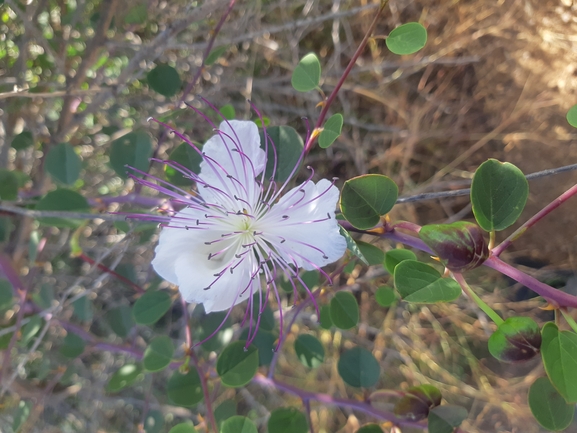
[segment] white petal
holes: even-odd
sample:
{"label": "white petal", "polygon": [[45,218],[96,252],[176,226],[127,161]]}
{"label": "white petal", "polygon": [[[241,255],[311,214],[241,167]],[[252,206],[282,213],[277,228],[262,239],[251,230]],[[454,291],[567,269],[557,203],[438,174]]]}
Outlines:
{"label": "white petal", "polygon": [[277,247],[279,254],[285,257],[289,263],[295,262],[301,267],[307,270],[313,270],[333,262],[341,258],[346,249],[346,241],[340,234],[334,210],[339,196],[339,190],[327,180],[323,179],[316,184],[308,182],[287,192],[271,210],[266,220],[266,234],[275,237],[284,239],[284,242]]}

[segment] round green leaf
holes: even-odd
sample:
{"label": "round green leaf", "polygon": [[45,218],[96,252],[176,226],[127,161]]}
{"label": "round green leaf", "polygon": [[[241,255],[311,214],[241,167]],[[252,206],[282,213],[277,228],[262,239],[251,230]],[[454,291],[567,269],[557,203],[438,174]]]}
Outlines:
{"label": "round green leaf", "polygon": [[75,317],[84,322],[88,322],[92,320],[93,316],[92,302],[87,296],[83,296],[72,303],[73,309],[73,313]]}
{"label": "round green leaf", "polygon": [[361,347],[355,347],[342,353],[338,363],[338,372],[342,379],[349,385],[355,387],[362,387],[366,388],[374,386],[379,379],[380,373],[380,367],[377,361],[371,352]]}
{"label": "round green leaf", "polygon": [[246,385],[253,378],[257,371],[259,364],[258,349],[252,345],[245,349],[245,341],[238,341],[229,345],[222,351],[217,360],[216,369],[221,379],[222,383],[230,387],[240,387]]}
{"label": "round green leaf", "polygon": [[355,433],[383,433],[383,431],[379,425],[377,424],[367,424],[363,426]]}
{"label": "round green leaf", "polygon": [[444,405],[435,408],[430,411],[428,419],[428,429],[429,433],[453,433],[456,427],[457,427],[466,419],[468,414],[466,409],[460,406]]}
{"label": "round green leaf", "polygon": [[187,407],[192,406],[200,402],[203,398],[202,388],[198,371],[194,368],[190,368],[188,372],[184,374],[177,370],[172,374],[167,383],[167,393],[170,400],[177,405]]}
{"label": "round green leaf", "polygon": [[532,358],[538,354],[542,342],[542,338],[538,324],[532,319],[528,317],[510,317],[502,323],[489,339],[488,344],[489,351],[495,358],[505,362],[513,362],[524,361]]}
{"label": "round green leaf", "polygon": [[236,415],[237,411],[237,405],[234,399],[229,399],[224,401],[216,408],[214,412],[214,416],[218,426],[222,425],[222,422]]}
{"label": "round green leaf", "polygon": [[146,370],[152,372],[160,371],[168,366],[171,362],[174,351],[172,340],[167,336],[160,336],[153,339],[145,350],[143,357],[143,365]]}
{"label": "round green leaf", "polygon": [[205,61],[205,66],[210,66],[216,62],[228,49],[229,47],[225,45],[225,46],[218,47],[213,49],[207,57]]}
{"label": "round green leaf", "polygon": [[357,241],[357,244],[364,258],[365,258],[369,265],[382,265],[385,258],[385,254],[382,249],[368,243],[360,241]]}
{"label": "round green leaf", "polygon": [[123,305],[112,309],[106,313],[106,318],[113,331],[121,338],[125,338],[134,325],[134,320],[132,314],[132,309],[128,306]]}
{"label": "round green leaf", "polygon": [[39,332],[43,324],[43,320],[40,316],[36,315],[31,317],[29,322],[25,324],[22,328],[21,335],[19,343],[23,346],[26,346],[35,335]]}
{"label": "round green leaf", "polygon": [[269,433],[305,433],[309,432],[308,424],[305,415],[297,409],[293,407],[288,407],[284,408],[279,408],[271,412],[271,414],[267,425]]}
{"label": "round green leaf", "polygon": [[[47,193],[37,204],[35,209],[41,211],[70,211],[85,212],[89,211],[89,205],[86,199],[81,195],[74,191],[66,189],[57,189],[57,190]],[[68,218],[62,218],[45,217],[37,219],[41,224],[58,227],[76,228],[82,224],[83,220]]]}
{"label": "round green leaf", "polygon": [[170,296],[167,292],[161,291],[153,291],[149,292],[145,292],[135,303],[133,307],[133,316],[136,323],[144,325],[151,325],[157,322],[169,309],[172,303]]}
{"label": "round green leaf", "polygon": [[[274,354],[274,350],[276,347],[278,335],[272,332],[259,327],[258,331],[251,344],[255,346],[258,350],[259,366],[270,365]],[[239,339],[246,341],[248,337],[249,329],[245,328],[242,332]]]}
{"label": "round green leaf", "polygon": [[395,292],[392,288],[385,286],[380,286],[375,293],[375,298],[378,304],[383,307],[389,307],[397,300],[397,296]]}
{"label": "round green leaf", "polygon": [[571,107],[567,113],[566,118],[569,124],[574,127],[577,128],[577,105],[575,105]]}
{"label": "round green leaf", "polygon": [[74,333],[68,332],[64,339],[63,344],[60,349],[60,353],[64,356],[68,358],[75,358],[79,356],[84,352],[85,346],[85,342],[83,338]]}
{"label": "round green leaf", "polygon": [[112,143],[110,151],[110,165],[119,177],[127,179],[127,170],[131,170],[127,166],[136,168],[142,171],[147,171],[149,164],[149,159],[152,155],[152,146],[150,137],[146,132],[140,131],[129,133],[119,138]]}
{"label": "round green leaf", "polygon": [[176,94],[181,88],[182,83],[179,75],[175,68],[166,64],[160,64],[146,74],[148,83],[152,89],[163,96],[170,97]]}
{"label": "round green leaf", "polygon": [[338,328],[345,330],[350,329],[357,325],[359,318],[359,307],[356,298],[349,292],[340,291],[336,293],[330,302],[330,314],[332,323]]}
{"label": "round green leaf", "polygon": [[131,8],[127,14],[124,19],[124,24],[144,24],[148,16],[148,11],[147,4],[139,4]]}
{"label": "round green leaf", "polygon": [[330,305],[323,305],[320,309],[320,317],[319,319],[321,328],[326,329],[330,329],[333,325],[333,323],[330,314]]}
{"label": "round green leaf", "polygon": [[13,201],[18,198],[18,192],[19,184],[17,175],[12,171],[5,169],[0,169],[0,200]]}
{"label": "round green leaf", "polygon": [[183,422],[185,423],[180,423],[174,426],[170,429],[169,433],[197,433],[197,431],[194,425],[190,422]]}
{"label": "round green leaf", "polygon": [[373,227],[378,224],[380,218],[391,210],[396,202],[398,195],[398,186],[387,176],[372,174],[356,177],[345,182],[341,193],[340,204],[343,215],[352,225],[358,229],[368,229]]}
{"label": "round green leaf", "polygon": [[62,184],[71,185],[78,179],[81,168],[81,161],[71,145],[67,143],[61,143],[50,149],[45,159],[44,170],[56,181]]}
{"label": "round green leaf", "polygon": [[474,215],[479,225],[486,231],[502,230],[513,224],[521,214],[528,198],[528,183],[522,172],[515,165],[508,163],[502,163],[494,159],[489,159],[479,166],[473,178],[470,195]]}
{"label": "round green leaf", "polygon": [[317,88],[320,82],[321,70],[320,63],[315,53],[309,53],[302,58],[297,65],[292,75],[291,82],[294,89],[300,92],[306,92]]}
{"label": "round green leaf", "polygon": [[24,130],[13,138],[11,145],[14,149],[19,150],[23,150],[30,146],[34,145],[34,141],[33,134],[29,131]]}
{"label": "round green leaf", "polygon": [[117,392],[128,386],[132,385],[139,377],[142,372],[142,368],[140,364],[126,364],[117,370],[111,377],[105,389],[109,392]]}
{"label": "round green leaf", "polygon": [[144,428],[146,433],[160,433],[163,431],[164,423],[164,417],[161,411],[156,410],[152,410],[147,413],[146,418],[144,424]]}
{"label": "round green leaf", "polygon": [[[236,112],[234,106],[231,104],[226,104],[220,108],[219,112],[222,117],[227,120],[234,120],[236,117]],[[262,127],[258,125],[258,123],[257,126]],[[254,122],[257,123],[256,121]]]}
{"label": "round green leaf", "polygon": [[[9,217],[0,217],[0,242],[5,242],[9,239],[10,235],[14,228],[14,224],[12,223],[12,219]],[[31,262],[34,260],[30,260]],[[1,200],[1,195],[0,198]]]}
{"label": "round green leaf", "polygon": [[333,144],[340,135],[342,130],[343,122],[343,117],[340,113],[336,113],[329,118],[325,123],[321,132],[318,138],[318,143],[321,148],[327,148]]}
{"label": "round green leaf", "polygon": [[267,138],[266,143],[264,137],[264,131],[260,132],[261,142],[261,148],[267,150],[267,165],[265,174],[267,178],[271,178],[274,170],[274,180],[278,182],[283,182],[287,180],[298,163],[303,150],[304,144],[301,137],[295,129],[289,126],[274,126],[266,128]]}
{"label": "round green leaf", "polygon": [[297,356],[302,364],[310,368],[317,368],[323,363],[325,354],[324,348],[321,342],[314,336],[307,334],[300,334],[295,341],[294,346]]}
{"label": "round green leaf", "polygon": [[[204,349],[208,351],[219,351],[232,340],[233,332],[229,316],[227,319],[227,312],[221,311],[203,315],[194,327],[194,332],[196,341],[204,341],[201,346]],[[216,329],[220,327],[219,331],[215,333]]]}
{"label": "round green leaf", "polygon": [[241,416],[236,415],[229,418],[223,422],[219,433],[259,433],[254,423],[248,418]]}
{"label": "round green leaf", "polygon": [[394,278],[395,286],[402,299],[408,302],[419,303],[429,303],[448,302],[457,299],[461,293],[461,288],[457,282],[450,278],[442,278],[440,273],[430,265],[413,260],[404,260],[395,267]]}
{"label": "round green leaf", "polygon": [[544,365],[547,374],[553,385],[569,404],[577,402],[577,334],[569,331],[564,331],[560,332],[557,326],[553,323],[549,322],[544,325],[542,329],[542,339],[541,352]]}
{"label": "round green leaf", "polygon": [[[202,161],[202,156],[189,144],[184,142],[171,152],[169,159],[170,161],[174,161],[193,172],[198,174],[200,171],[200,164]],[[189,178],[184,176],[181,172],[168,165],[165,165],[164,170],[166,179],[173,185],[182,186],[192,185],[193,181]]]}
{"label": "round green leaf", "polygon": [[442,398],[440,391],[434,386],[426,384],[410,388],[401,399],[398,400],[395,405],[393,411],[397,416],[413,420],[420,420],[428,417],[430,409],[440,405]]}
{"label": "round green leaf", "polygon": [[0,279],[0,311],[7,309],[13,305],[14,299],[13,289],[11,284],[8,280],[4,279]]}
{"label": "round green leaf", "polygon": [[550,431],[561,431],[565,429],[572,423],[575,411],[575,405],[566,402],[553,386],[547,377],[540,377],[531,386],[529,390],[528,399],[529,406],[534,416],[541,426]]}
{"label": "round green leaf", "polygon": [[404,55],[412,54],[422,49],[425,45],[427,41],[427,31],[421,24],[414,22],[401,25],[393,30],[389,35],[385,41],[388,48],[393,54]]}

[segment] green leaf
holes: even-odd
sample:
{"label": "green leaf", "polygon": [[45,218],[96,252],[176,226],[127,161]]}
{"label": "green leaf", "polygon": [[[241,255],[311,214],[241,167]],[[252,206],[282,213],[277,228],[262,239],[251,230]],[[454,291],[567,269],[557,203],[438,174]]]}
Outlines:
{"label": "green leaf", "polygon": [[528,402],[532,413],[540,425],[546,429],[552,431],[561,431],[566,429],[573,421],[575,410],[575,404],[567,403],[564,399],[553,386],[547,377],[540,377],[530,387],[528,395]]}
{"label": "green leaf", "polygon": [[237,405],[234,399],[229,399],[224,401],[216,408],[214,412],[214,416],[218,426],[220,427],[223,422],[224,421],[236,415],[237,411]]}
{"label": "green leaf", "polygon": [[395,292],[392,288],[385,286],[380,286],[375,293],[375,299],[380,306],[385,307],[389,307],[397,300],[397,296]]}
{"label": "green leaf", "polygon": [[24,348],[31,340],[40,330],[43,324],[43,320],[40,316],[36,315],[30,318],[30,321],[23,326],[19,343]]}
{"label": "green leaf", "polygon": [[147,4],[138,4],[130,9],[130,10],[127,14],[124,19],[124,24],[143,24],[146,22],[148,15],[148,11]]}
{"label": "green leaf", "polygon": [[329,118],[325,123],[321,132],[318,138],[318,143],[321,148],[327,148],[333,144],[340,135],[342,130],[343,122],[343,117],[340,113],[336,113]]}
{"label": "green leaf", "polygon": [[289,126],[274,126],[266,128],[268,138],[265,143],[264,135],[264,131],[260,132],[261,142],[261,148],[267,150],[267,158],[266,177],[270,179],[274,175],[274,180],[278,182],[283,182],[287,180],[298,163],[303,151],[304,144],[301,137],[295,129]]}
{"label": "green leaf", "polygon": [[419,303],[429,303],[448,302],[457,299],[461,293],[461,288],[457,282],[450,278],[442,278],[440,273],[430,265],[413,260],[404,260],[395,267],[394,278],[395,286],[402,299],[408,302]]}
{"label": "green leaf", "polygon": [[387,252],[385,255],[384,265],[388,272],[392,275],[394,274],[395,268],[399,263],[405,260],[417,260],[416,255],[412,251],[404,249],[395,249]]}
{"label": "green leaf", "polygon": [[435,387],[431,385],[420,385],[422,386],[413,387],[408,390],[403,397],[396,402],[393,410],[394,414],[399,417],[416,421],[427,418],[431,409],[440,405],[442,398],[440,391]]}
{"label": "green leaf", "polygon": [[205,66],[210,66],[213,64],[228,50],[229,46],[224,45],[226,46],[222,46],[212,49],[205,61]]}
{"label": "green leaf", "polygon": [[174,426],[170,429],[169,433],[196,433],[198,432],[195,427],[193,423],[188,421],[189,422],[180,423]]}
{"label": "green leaf", "polygon": [[297,65],[292,75],[291,82],[294,89],[300,92],[307,92],[316,88],[319,86],[321,73],[321,68],[320,63],[315,53],[309,53],[302,58]]}
{"label": "green leaf", "polygon": [[488,347],[491,354],[497,359],[504,362],[516,362],[529,360],[538,354],[541,346],[542,338],[538,324],[532,319],[528,317],[510,317],[504,321],[490,337],[488,343]]}
{"label": "green leaf", "polygon": [[236,112],[234,106],[230,104],[225,104],[227,105],[222,106],[219,111],[223,118],[230,121],[230,120],[234,120],[236,117]]}
{"label": "green leaf", "polygon": [[301,363],[307,367],[312,368],[316,368],[323,364],[325,353],[324,348],[321,342],[317,338],[312,335],[306,334],[301,334],[296,338],[294,345],[295,351]]}
{"label": "green leaf", "polygon": [[[200,346],[205,350],[210,351],[218,351],[220,350],[231,341],[234,332],[231,326],[231,323],[226,311],[222,311],[203,315],[194,327],[195,341],[204,341],[211,335],[213,336],[206,341]],[[220,328],[218,332],[214,333],[214,332],[220,325]]]}
{"label": "green leaf", "polygon": [[320,327],[324,329],[330,329],[333,325],[333,323],[330,314],[330,305],[323,305],[320,309]]}
{"label": "green leaf", "polygon": [[571,107],[567,113],[566,118],[568,123],[572,126],[576,128],[577,128],[577,105],[575,105]]}
{"label": "green leaf", "polygon": [[202,388],[198,371],[194,368],[189,367],[189,371],[184,374],[177,370],[170,377],[167,384],[167,394],[170,400],[175,404],[179,406],[188,407],[192,406],[202,401],[203,397]]}
{"label": "green leaf", "polygon": [[529,188],[527,180],[521,171],[511,163],[502,163],[494,159],[489,159],[479,166],[474,175],[471,187],[471,199],[473,212],[480,227],[487,231],[500,231],[512,225],[519,217],[527,201]]}
{"label": "green leaf", "polygon": [[64,339],[63,344],[60,348],[60,353],[64,356],[70,358],[75,358],[79,356],[84,352],[85,346],[85,342],[83,338],[74,333],[68,332]]}
{"label": "green leaf", "polygon": [[238,341],[228,345],[221,353],[217,360],[216,368],[217,372],[220,377],[223,384],[230,387],[241,387],[247,384],[253,378],[257,371],[259,364],[258,349],[252,345],[245,349],[245,341]]}
{"label": "green leaf", "polygon": [[169,294],[163,291],[154,291],[150,292],[145,292],[135,303],[132,310],[134,319],[137,324],[147,325],[151,325],[155,323],[168,311],[172,304],[172,301]]}
{"label": "green leaf", "polygon": [[110,165],[120,178],[128,179],[127,170],[131,170],[127,166],[135,168],[142,171],[147,171],[149,166],[149,159],[152,155],[152,146],[150,137],[146,132],[140,131],[129,133],[119,138],[112,143],[110,151]]}
{"label": "green leaf", "polygon": [[[251,344],[255,346],[258,351],[259,366],[270,365],[273,357],[276,346],[278,336],[277,334],[259,327],[258,331]],[[249,329],[245,328],[241,333],[239,340],[247,341]]]}
{"label": "green leaf", "polygon": [[259,433],[254,423],[248,418],[241,416],[236,415],[229,418],[223,422],[219,433]]}
{"label": "green leaf", "polygon": [[144,424],[144,428],[146,433],[160,433],[163,431],[164,423],[164,417],[161,411],[156,410],[152,410],[147,413],[146,418]]}
{"label": "green leaf", "polygon": [[259,296],[262,296],[258,293],[253,296],[252,306],[253,310],[253,321],[256,323],[259,318],[259,314],[260,314],[259,328],[261,328],[264,330],[271,331],[275,328],[275,324],[274,314],[268,302],[261,314],[259,312],[261,307],[260,302],[265,302],[265,300],[259,301]]}
{"label": "green leaf", "polygon": [[[169,157],[169,161],[174,161],[188,169],[194,173],[198,174],[200,171],[200,164],[202,161],[202,156],[189,144],[184,142],[172,151]],[[164,165],[164,171],[167,181],[174,185],[181,186],[193,185],[193,181],[174,168],[168,165]]]}
{"label": "green leaf", "polygon": [[0,169],[0,200],[11,201],[15,201],[18,197],[18,189],[19,187],[18,178],[14,172],[6,169]]}
{"label": "green leaf", "polygon": [[76,317],[81,321],[88,322],[92,320],[93,316],[92,303],[87,296],[83,296],[72,303],[74,315]]}
{"label": "green leaf", "polygon": [[[54,294],[53,287],[49,284],[45,283],[40,286],[40,290],[32,295],[33,300],[41,309],[46,309],[52,306],[52,302],[54,299]],[[0,286],[1,288],[1,283]]]}
{"label": "green leaf", "polygon": [[297,409],[293,407],[287,407],[285,408],[279,408],[271,412],[271,414],[267,424],[268,432],[273,433],[308,433],[309,431],[308,424],[305,415]]}
{"label": "green leaf", "polygon": [[356,298],[349,292],[342,291],[336,293],[330,302],[330,314],[332,323],[338,328],[345,330],[350,329],[356,326],[359,320],[359,307]]}
{"label": "green leaf", "polygon": [[356,433],[383,433],[383,431],[379,425],[377,424],[367,424],[358,429]]}
{"label": "green leaf", "polygon": [[352,225],[358,229],[370,229],[379,223],[380,217],[388,213],[393,207],[396,202],[398,195],[398,186],[387,176],[372,174],[356,177],[345,182],[341,193],[340,204],[343,215]]}
{"label": "green leaf", "polygon": [[436,224],[423,226],[419,232],[419,236],[433,251],[447,268],[455,272],[462,272],[473,269],[481,265],[489,256],[489,249],[482,232],[477,225],[469,222],[460,221],[450,224]]}
{"label": "green leaf", "polygon": [[361,347],[355,347],[342,353],[338,363],[338,372],[344,382],[351,386],[367,388],[375,385],[379,379],[380,373],[380,367],[377,361],[371,352]]}
{"label": "green leaf", "polygon": [[369,265],[382,265],[385,258],[385,254],[382,249],[368,243],[360,241],[357,241],[357,244],[365,259],[368,261]]}
{"label": "green leaf", "polygon": [[370,264],[364,256],[356,241],[352,238],[348,231],[346,231],[343,227],[339,225],[339,229],[340,233],[345,239],[347,244],[347,248],[352,252],[354,256],[358,257],[364,264],[368,266]]}
{"label": "green leaf", "polygon": [[113,308],[106,313],[106,318],[114,333],[120,337],[125,338],[134,325],[134,320],[132,314],[132,310],[129,306],[124,305]]}
{"label": "green leaf", "polygon": [[44,166],[45,171],[56,181],[65,185],[72,185],[79,178],[81,167],[81,161],[71,145],[67,143],[61,143],[51,148],[46,156]]}
{"label": "green leaf", "polygon": [[15,412],[12,425],[12,430],[15,432],[19,432],[20,427],[25,423],[29,416],[31,411],[34,406],[32,402],[22,400],[18,403],[18,407]]}
{"label": "green leaf", "polygon": [[[14,228],[11,217],[0,217],[0,242],[6,242],[10,237],[10,235]],[[31,263],[34,260],[30,260]]]}
{"label": "green leaf", "polygon": [[412,22],[401,25],[393,30],[389,35],[385,41],[388,49],[395,54],[402,55],[406,55],[415,53],[422,49],[426,44],[427,40],[427,30],[420,24],[416,22]]}
{"label": "green leaf", "polygon": [[429,433],[453,433],[456,427],[457,427],[466,419],[468,414],[466,409],[460,406],[444,405],[431,410],[428,419],[428,427]]}
{"label": "green leaf", "polygon": [[106,387],[106,392],[118,392],[126,387],[131,385],[138,379],[142,372],[142,366],[139,364],[134,364],[126,364],[119,368],[116,372],[112,374]]}
{"label": "green leaf", "polygon": [[[37,203],[35,209],[39,211],[56,211],[79,212],[88,212],[90,207],[86,199],[81,195],[74,191],[66,189],[58,189],[48,193]],[[83,222],[83,220],[68,218],[47,217],[37,218],[41,224],[63,228],[78,228]]]}
{"label": "green leaf", "polygon": [[25,130],[13,137],[11,144],[12,147],[17,150],[23,150],[29,147],[34,145],[34,139],[33,134],[29,131]]}
{"label": "green leaf", "polygon": [[147,80],[150,87],[158,93],[166,97],[174,96],[176,93],[180,91],[182,84],[180,77],[176,69],[169,65],[165,64],[160,64],[147,73]]}
{"label": "green leaf", "polygon": [[12,306],[14,299],[12,284],[8,280],[4,279],[0,279],[0,311],[5,310]]}
{"label": "green leaf", "polygon": [[145,350],[143,357],[143,365],[146,371],[154,372],[162,370],[168,366],[172,360],[172,358],[174,351],[174,347],[171,339],[167,336],[160,336],[153,339]]}
{"label": "green leaf", "polygon": [[569,404],[577,402],[577,334],[569,331],[564,331],[560,332],[557,326],[553,323],[549,322],[544,325],[542,329],[542,340],[541,351],[544,367],[549,378],[557,390]]}

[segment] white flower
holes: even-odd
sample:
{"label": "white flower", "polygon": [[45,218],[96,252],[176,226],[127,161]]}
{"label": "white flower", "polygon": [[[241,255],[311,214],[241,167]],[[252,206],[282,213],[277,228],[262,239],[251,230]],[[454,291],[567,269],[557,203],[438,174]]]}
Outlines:
{"label": "white flower", "polygon": [[[183,298],[189,303],[202,303],[206,312],[227,310],[257,293],[262,293],[260,311],[264,309],[270,291],[280,301],[276,284],[279,277],[284,274],[294,283],[300,281],[299,269],[316,270],[339,259],[345,253],[346,241],[340,234],[334,210],[340,193],[332,182],[323,179],[315,183],[310,179],[281,195],[288,181],[280,187],[265,178],[266,154],[262,148],[257,126],[253,121],[223,121],[217,132],[202,148],[203,159],[199,176],[177,167],[196,182],[198,195],[192,196],[184,191],[170,194],[187,206],[165,221],[152,264],[156,272],[166,280],[178,286]],[[156,187],[159,191],[169,192],[164,187]]]}

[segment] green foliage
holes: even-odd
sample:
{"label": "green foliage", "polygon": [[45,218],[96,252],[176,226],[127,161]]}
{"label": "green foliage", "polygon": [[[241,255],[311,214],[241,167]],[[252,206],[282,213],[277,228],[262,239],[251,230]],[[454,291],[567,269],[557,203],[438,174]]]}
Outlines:
{"label": "green foliage", "polygon": [[538,422],[546,429],[552,431],[561,431],[567,428],[573,421],[576,406],[572,403],[567,403],[564,399],[553,386],[547,377],[540,377],[530,386],[528,397],[528,402],[532,413]]}
{"label": "green foliage", "polygon": [[274,181],[283,182],[287,180],[293,171],[299,160],[303,151],[304,144],[301,137],[295,129],[289,126],[275,126],[266,128],[266,132],[268,137],[265,142],[264,131],[261,131],[261,147],[267,151],[267,165],[265,175],[270,179],[274,175]]}
{"label": "green foliage", "polygon": [[332,145],[341,134],[342,128],[344,121],[343,117],[340,113],[336,113],[329,118],[325,123],[321,132],[318,138],[318,143],[321,148],[327,148]]}
{"label": "green foliage", "polygon": [[161,411],[156,410],[152,410],[148,412],[148,413],[144,423],[144,428],[146,433],[160,433],[163,431],[164,423],[164,417]]}
{"label": "green foliage", "polygon": [[364,258],[365,258],[369,265],[381,265],[384,263],[385,255],[381,248],[379,248],[371,244],[357,240],[357,244]]}
{"label": "green foliage", "polygon": [[519,217],[527,201],[529,188],[527,180],[521,171],[511,163],[502,163],[494,159],[489,159],[479,166],[473,178],[470,195],[474,214],[479,226],[487,231],[498,231],[503,230],[513,224]]}
{"label": "green foliage", "polygon": [[25,130],[13,137],[11,144],[12,147],[17,150],[23,150],[34,145],[34,138],[32,132]]}
{"label": "green foliage", "polygon": [[18,404],[18,406],[12,422],[12,429],[14,432],[18,432],[21,426],[25,423],[28,418],[33,407],[33,403],[30,401],[21,400]]}
{"label": "green foliage", "polygon": [[[236,117],[236,112],[234,106],[230,104],[225,104],[227,105],[222,106],[219,111],[223,118],[227,120],[234,120]],[[261,119],[256,119],[259,120]]]}
{"label": "green foliage", "polygon": [[319,319],[321,328],[326,329],[330,329],[333,325],[332,319],[330,313],[330,305],[323,305],[320,309],[320,317]]}
{"label": "green foliage", "polygon": [[144,353],[143,360],[143,365],[145,370],[152,372],[160,371],[167,367],[171,362],[174,351],[174,347],[169,336],[157,336],[149,344]]}
{"label": "green foliage", "polygon": [[351,252],[355,256],[361,260],[364,264],[368,266],[370,264],[364,256],[358,244],[344,228],[341,225],[339,228],[341,235],[346,239],[347,247]]}
{"label": "green foliage", "polygon": [[377,424],[367,424],[358,429],[356,433],[383,433],[383,431],[379,425]]}
{"label": "green foliage", "polygon": [[380,306],[385,307],[389,307],[397,300],[397,296],[395,292],[392,288],[385,286],[380,286],[375,293],[375,299]]}
{"label": "green foliage", "polygon": [[14,300],[12,284],[8,280],[0,279],[0,311],[5,310],[12,306]]}
{"label": "green foliage", "polygon": [[180,423],[174,426],[170,429],[169,433],[197,433],[197,431],[194,425],[190,422],[183,422],[185,423]]}
{"label": "green foliage", "polygon": [[[259,328],[251,344],[255,346],[258,352],[259,366],[270,365],[274,354],[278,337],[277,333],[272,332],[259,327]],[[246,341],[248,337],[249,329],[245,327],[240,336],[240,340]]]}
{"label": "green foliage", "polygon": [[236,407],[236,402],[232,399],[228,399],[219,404],[214,411],[214,416],[217,423],[220,426],[222,422],[236,415],[237,412]]}
{"label": "green foliage", "polygon": [[116,372],[112,374],[106,387],[106,391],[113,393],[118,392],[127,387],[131,385],[137,381],[141,375],[142,371],[142,366],[138,364],[129,363],[122,366]]}
{"label": "green foliage", "polygon": [[405,260],[417,260],[416,255],[412,251],[404,249],[395,249],[387,252],[385,255],[384,265],[388,272],[393,275],[396,267],[399,263]]}
{"label": "green foliage", "polygon": [[313,90],[319,86],[321,73],[321,67],[317,56],[313,53],[309,53],[302,58],[297,65],[292,75],[291,82],[294,89],[300,92],[307,92]]}
{"label": "green foliage", "polygon": [[279,408],[271,412],[271,414],[267,424],[268,432],[281,433],[305,433],[309,432],[308,424],[305,415],[297,409],[293,407],[287,407],[285,408]]}
{"label": "green foliage", "polygon": [[127,336],[129,332],[135,324],[132,314],[132,309],[127,306],[119,306],[109,310],[106,314],[106,318],[114,333],[123,338]]}
{"label": "green foliage", "polygon": [[332,323],[338,328],[345,330],[350,329],[356,326],[359,320],[359,307],[356,298],[349,292],[342,291],[336,293],[330,302],[330,315]]}
{"label": "green foliage", "polygon": [[4,169],[0,169],[0,200],[13,201],[18,198],[18,188],[19,186],[18,179],[15,173],[12,171]]}
{"label": "green foliage", "polygon": [[414,22],[401,25],[393,30],[386,39],[386,43],[387,47],[392,53],[400,55],[406,55],[415,53],[422,49],[426,45],[427,39],[427,31],[421,24]]}
{"label": "green foliage", "polygon": [[[226,312],[215,312],[207,315],[203,315],[194,326],[194,336],[196,341],[204,341],[202,344],[202,348],[208,351],[219,351],[230,342],[234,331],[231,328],[231,322],[229,318],[226,318]],[[218,332],[214,333],[219,326],[221,326]],[[210,335],[214,335],[206,341],[205,341]]]}
{"label": "green foliage", "polygon": [[572,126],[576,128],[577,128],[577,105],[573,105],[569,110],[566,115],[567,122]]}
{"label": "green foliage", "polygon": [[325,353],[324,348],[321,342],[317,338],[312,335],[306,334],[300,334],[296,339],[294,345],[295,351],[302,364],[309,368],[316,368],[323,364]]}
{"label": "green foliage", "polygon": [[455,280],[448,278],[442,278],[441,274],[432,266],[413,260],[404,260],[395,267],[394,278],[396,288],[402,299],[408,302],[419,303],[429,303],[448,302],[457,299],[461,293],[461,289],[459,285]]}
{"label": "green foliage", "polygon": [[221,353],[218,358],[216,366],[217,373],[220,377],[223,384],[230,387],[240,387],[245,385],[253,378],[257,371],[259,364],[258,349],[254,346],[245,347],[245,341],[238,341],[228,345]]}
{"label": "green foliage", "polygon": [[83,296],[72,303],[73,307],[74,315],[77,318],[82,321],[87,322],[91,321],[93,317],[93,312],[92,303],[87,296]]}
{"label": "green foliage", "polygon": [[116,172],[118,176],[124,179],[128,179],[127,171],[130,172],[129,166],[145,172],[149,165],[149,159],[152,155],[152,146],[150,137],[146,132],[140,131],[129,133],[119,138],[112,143],[109,154],[111,167]]}
{"label": "green foliage", "polygon": [[[177,163],[196,174],[200,173],[200,164],[202,161],[202,157],[190,144],[183,142],[175,149],[171,153],[169,157],[169,161],[173,161]],[[164,169],[165,176],[167,181],[174,185],[181,186],[188,186],[193,184],[193,181],[174,168],[165,164]]]}
{"label": "green foliage", "polygon": [[394,407],[393,411],[398,417],[414,420],[421,420],[427,418],[431,409],[440,405],[442,398],[440,391],[435,387],[431,385],[420,385],[422,386],[413,387],[408,390],[402,398],[398,400]]}
{"label": "green foliage", "polygon": [[147,80],[150,87],[158,93],[166,97],[170,97],[173,96],[180,91],[182,84],[180,77],[176,69],[169,65],[165,64],[160,64],[147,73]]}
{"label": "green foliage", "polygon": [[81,167],[81,161],[71,145],[67,143],[61,143],[50,149],[46,156],[44,167],[45,170],[53,179],[61,184],[68,185],[72,185],[79,178]]}
{"label": "green foliage", "polygon": [[535,321],[528,317],[510,317],[503,323],[499,325],[497,330],[492,334],[488,342],[488,347],[491,354],[496,358],[502,361],[507,362],[525,361],[532,358],[538,354],[540,349],[542,340],[540,330],[538,325]]}
{"label": "green foliage", "polygon": [[227,51],[229,47],[225,45],[226,46],[222,46],[212,49],[205,61],[205,65],[207,66],[211,66],[213,64]]}
{"label": "green foliage", "polygon": [[169,379],[167,385],[167,394],[171,402],[179,406],[190,407],[202,401],[203,397],[202,388],[199,375],[197,370],[189,366],[188,372],[182,373],[178,370],[173,373]]}
{"label": "green foliage", "polygon": [[392,208],[396,202],[398,195],[398,187],[388,176],[370,174],[356,177],[345,182],[341,194],[340,205],[343,215],[352,225],[358,229],[369,229],[377,225],[381,217],[388,213]]}
{"label": "green foliage", "polygon": [[223,422],[221,428],[220,433],[259,433],[254,423],[249,419],[245,417],[236,415],[229,418]]}
{"label": "green foliage", "polygon": [[569,331],[559,331],[558,327],[553,323],[546,323],[542,329],[542,338],[541,353],[545,369],[552,384],[568,403],[573,403],[577,402],[577,334]]}
{"label": "green foliage", "polygon": [[338,363],[338,372],[344,382],[351,386],[367,388],[375,385],[379,379],[380,375],[380,365],[371,352],[361,347],[355,347],[342,353]]}
{"label": "green foliage", "polygon": [[[89,205],[86,199],[80,194],[74,191],[66,189],[58,189],[48,193],[36,204],[36,210],[41,211],[64,211],[89,212]],[[70,218],[48,217],[37,218],[41,224],[64,228],[77,228],[84,222],[81,220]]]}
{"label": "green foliage", "polygon": [[68,358],[75,358],[79,356],[84,352],[85,346],[85,342],[83,338],[71,332],[68,332],[64,339],[62,346],[60,348],[60,353],[64,356]]}
{"label": "green foliage", "polygon": [[22,331],[19,343],[24,348],[40,330],[42,328],[44,321],[40,316],[36,315],[30,318],[29,322],[22,327]]}
{"label": "green foliage", "polygon": [[453,433],[456,427],[458,427],[467,417],[467,411],[464,407],[449,405],[442,405],[431,410],[428,419],[428,427],[429,433]]}
{"label": "green foliage", "polygon": [[134,319],[137,324],[146,325],[151,325],[157,322],[169,309],[172,304],[171,296],[167,292],[161,291],[148,291],[143,294],[135,303],[132,310]]}

